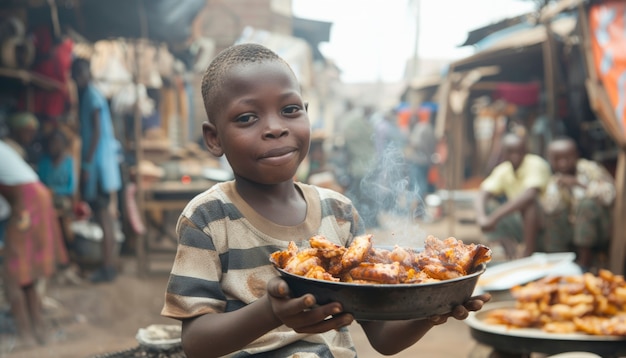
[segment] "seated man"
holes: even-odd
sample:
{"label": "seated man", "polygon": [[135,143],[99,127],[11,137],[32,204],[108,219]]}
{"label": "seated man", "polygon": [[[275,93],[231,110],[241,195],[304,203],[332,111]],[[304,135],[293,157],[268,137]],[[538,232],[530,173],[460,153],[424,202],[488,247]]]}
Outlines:
{"label": "seated man", "polygon": [[[539,198],[548,182],[550,175],[550,169],[547,161],[536,155],[527,152],[526,144],[524,139],[514,134],[506,134],[502,141],[502,148],[504,161],[493,169],[490,175],[482,182],[475,204],[477,215],[477,221],[489,241],[501,243],[508,259],[517,257],[517,247],[519,243],[524,243],[524,256],[529,255],[535,251],[539,229],[540,217]],[[503,201],[492,200],[503,196]]]}
{"label": "seated man", "polygon": [[544,248],[546,252],[566,252],[571,251],[577,253],[577,262],[585,271],[597,264],[593,262],[599,253],[607,253],[610,239],[611,221],[611,208],[616,195],[614,180],[606,169],[594,162],[579,157],[575,141],[569,138],[560,138],[551,142],[548,147],[548,159],[554,173],[551,178],[541,201],[545,215],[544,232]]}

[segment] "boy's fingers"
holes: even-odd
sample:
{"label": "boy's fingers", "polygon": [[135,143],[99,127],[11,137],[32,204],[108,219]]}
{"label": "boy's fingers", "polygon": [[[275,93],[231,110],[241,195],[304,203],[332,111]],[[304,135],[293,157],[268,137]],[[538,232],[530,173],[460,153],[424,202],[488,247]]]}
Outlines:
{"label": "boy's fingers", "polygon": [[467,318],[469,314],[468,310],[463,305],[459,305],[453,308],[452,314],[455,319],[457,319],[461,320]]}
{"label": "boy's fingers", "polygon": [[477,311],[483,308],[484,302],[481,300],[472,300],[470,301],[469,301],[464,305],[467,310],[472,311]]}
{"label": "boy's fingers", "polygon": [[268,294],[274,297],[279,298],[286,298],[290,296],[289,288],[287,284],[284,280],[279,277],[274,277],[268,282],[267,287]]}
{"label": "boy's fingers", "polygon": [[470,311],[477,311],[481,309],[482,309],[483,305],[491,299],[491,295],[489,294],[483,294],[476,296],[472,297],[464,304],[465,308],[469,310]]}
{"label": "boy's fingers", "polygon": [[353,315],[346,313],[328,318],[311,325],[300,327],[294,330],[300,333],[316,333],[325,332],[331,330],[338,330],[342,328],[351,324],[354,320]]}

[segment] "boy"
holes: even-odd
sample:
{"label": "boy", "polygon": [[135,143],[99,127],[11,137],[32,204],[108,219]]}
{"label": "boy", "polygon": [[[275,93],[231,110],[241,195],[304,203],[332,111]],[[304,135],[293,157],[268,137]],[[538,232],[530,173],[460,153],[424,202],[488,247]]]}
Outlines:
{"label": "boy", "polygon": [[[209,151],[217,157],[225,155],[235,174],[234,181],[218,184],[193,199],[182,213],[177,226],[179,245],[169,281],[162,315],[182,320],[182,344],[187,357],[240,357],[252,355],[268,357],[356,357],[355,349],[346,326],[353,322],[352,315],[343,312],[338,302],[317,306],[312,295],[290,298],[288,285],[279,277],[269,262],[271,252],[285,249],[291,239],[302,247],[311,235],[320,234],[341,245],[348,245],[354,236],[363,233],[364,226],[349,200],[334,191],[294,182],[294,175],[309,149],[310,125],[296,78],[287,63],[267,48],[254,44],[242,44],[225,49],[212,61],[203,78],[202,90],[208,121],[203,124],[203,135]],[[387,322],[361,322],[374,348],[384,354],[394,354],[413,344],[436,324],[445,322],[447,315],[428,320]],[[489,297],[480,296],[453,310],[457,319],[465,318],[469,310],[478,310]]]}
{"label": "boy", "polygon": [[[509,132],[502,140],[504,161],[494,168],[490,174],[481,184],[475,203],[475,208],[477,215],[477,221],[489,241],[499,241],[503,246],[508,259],[517,257],[516,245],[520,243],[524,245],[524,257],[536,252],[537,236],[540,231],[540,210],[539,199],[547,184],[550,176],[550,169],[547,161],[536,155],[527,152],[525,138]],[[505,201],[501,205],[493,204],[499,196],[505,196]]]}
{"label": "boy", "polygon": [[576,143],[570,138],[563,137],[552,141],[548,147],[548,158],[554,173],[551,178],[542,200],[543,209],[546,216],[544,223],[544,247],[547,252],[560,252],[573,251],[577,253],[577,261],[581,267],[587,271],[595,264],[594,260],[608,253],[611,232],[612,205],[616,195],[616,190],[613,178],[608,171],[596,163],[579,157]]}

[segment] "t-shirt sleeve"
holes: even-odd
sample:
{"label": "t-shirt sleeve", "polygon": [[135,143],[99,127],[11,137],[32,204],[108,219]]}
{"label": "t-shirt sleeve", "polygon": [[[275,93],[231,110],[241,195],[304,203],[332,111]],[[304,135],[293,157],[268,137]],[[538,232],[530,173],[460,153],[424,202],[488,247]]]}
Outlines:
{"label": "t-shirt sleeve", "polygon": [[189,218],[182,216],[177,226],[179,241],[176,254],[166,290],[164,306],[161,313],[164,316],[181,320],[209,313],[220,313],[225,311],[227,300],[220,286],[221,266],[220,259],[210,235],[194,224]]}
{"label": "t-shirt sleeve", "polygon": [[504,193],[504,168],[501,163],[493,169],[491,173],[488,177],[484,179],[480,186],[480,189],[494,195],[499,195]]}
{"label": "t-shirt sleeve", "polygon": [[524,189],[537,188],[544,191],[550,179],[551,175],[551,171],[548,163],[541,159],[530,162],[532,163],[523,181]]}

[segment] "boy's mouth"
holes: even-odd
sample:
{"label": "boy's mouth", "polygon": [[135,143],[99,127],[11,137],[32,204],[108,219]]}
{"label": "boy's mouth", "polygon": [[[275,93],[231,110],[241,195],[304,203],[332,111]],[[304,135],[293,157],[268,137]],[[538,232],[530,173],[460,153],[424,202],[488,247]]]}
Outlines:
{"label": "boy's mouth", "polygon": [[284,147],[280,148],[273,149],[263,154],[260,158],[264,163],[277,166],[285,164],[290,161],[291,161],[293,157],[297,151],[295,147]]}
{"label": "boy's mouth", "polygon": [[268,151],[261,155],[261,159],[280,157],[291,153],[296,151],[296,148],[292,147],[283,147],[279,148],[276,148]]}

